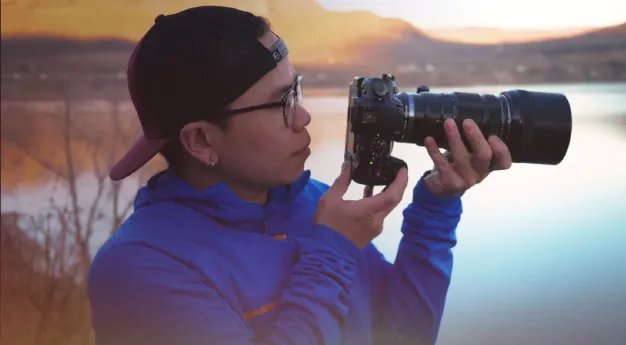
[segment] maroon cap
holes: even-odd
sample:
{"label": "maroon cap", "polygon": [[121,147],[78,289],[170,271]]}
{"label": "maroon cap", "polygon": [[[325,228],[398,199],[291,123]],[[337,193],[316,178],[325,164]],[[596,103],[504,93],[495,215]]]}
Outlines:
{"label": "maroon cap", "polygon": [[[112,168],[109,175],[112,180],[116,181],[121,180],[137,171],[159,153],[163,148],[172,138],[164,137],[159,137],[158,131],[155,131],[153,126],[152,131],[148,123],[141,121],[142,129],[144,134],[131,148]],[[143,40],[143,37],[135,48],[130,58],[127,71],[127,78],[130,97],[133,104],[138,113],[140,114],[141,105],[137,97],[135,86],[134,72],[137,54]]]}
{"label": "maroon cap", "polygon": [[260,43],[260,18],[251,13],[227,7],[215,6],[200,6],[169,15],[159,15],[152,26],[139,42],[130,57],[127,72],[127,81],[131,100],[137,112],[144,134],[134,145],[112,168],[109,175],[112,180],[121,180],[137,171],[160,152],[169,141],[178,140],[181,129],[188,123],[203,120],[209,121],[218,119],[220,112],[276,66],[289,52],[281,38],[272,48],[268,49]]}

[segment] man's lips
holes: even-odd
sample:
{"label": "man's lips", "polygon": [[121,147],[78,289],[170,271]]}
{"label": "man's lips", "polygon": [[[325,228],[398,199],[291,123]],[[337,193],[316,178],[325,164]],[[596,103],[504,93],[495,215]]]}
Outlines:
{"label": "man's lips", "polygon": [[310,140],[307,144],[300,149],[295,152],[294,151],[294,155],[299,155],[304,153],[310,150]]}

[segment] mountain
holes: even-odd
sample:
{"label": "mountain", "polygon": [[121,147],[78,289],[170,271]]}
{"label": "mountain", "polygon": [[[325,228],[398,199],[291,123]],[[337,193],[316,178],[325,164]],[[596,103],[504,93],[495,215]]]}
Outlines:
{"label": "mountain", "polygon": [[531,29],[505,29],[485,27],[459,27],[457,28],[439,28],[427,30],[428,35],[439,40],[472,44],[500,44],[521,43],[561,38],[567,38],[582,34],[592,29],[580,27],[546,30],[539,29],[535,30]]}
{"label": "mountain", "polygon": [[362,68],[366,73],[371,74],[382,69],[396,74],[399,80],[411,85],[427,83],[437,85],[548,83],[559,82],[604,81],[626,80],[626,36],[625,23],[617,26],[594,30],[570,37],[533,42],[490,45],[486,44],[465,44],[443,41],[408,30],[397,34],[395,39],[381,42],[374,42],[363,46],[368,58]]}
{"label": "mountain", "polygon": [[[170,13],[201,4],[228,5],[250,10],[270,19],[273,29],[286,40],[290,48],[290,57],[307,79],[307,85],[322,87],[345,87],[354,75],[396,74],[400,85],[428,84],[432,85],[503,84],[626,80],[626,24],[582,33],[577,35],[532,42],[492,44],[466,44],[438,39],[402,20],[383,18],[368,12],[330,12],[312,0],[249,0],[209,1],[181,0],[176,2],[164,0],[114,0],[94,3],[88,0],[49,0],[43,5],[36,1],[2,1],[2,76],[24,73],[68,74],[78,73],[119,76],[124,73],[129,56],[136,42],[160,13]],[[27,3],[38,3],[33,7],[29,8]]]}
{"label": "mountain", "polygon": [[26,1],[11,0],[2,2],[2,36],[53,36],[83,38],[118,38],[133,41],[138,41],[152,24],[156,16],[162,13],[173,13],[190,7],[202,5],[217,5],[237,7],[268,17],[272,21],[272,26],[285,40],[289,44],[293,60],[302,65],[346,63],[357,57],[353,48],[364,40],[380,41],[392,38],[395,32],[406,30],[417,30],[410,24],[400,20],[385,19],[368,12],[356,12],[340,13],[330,12],[313,0],[136,0],[114,0],[102,1],[82,0],[66,1],[68,0]]}
{"label": "mountain", "polygon": [[610,52],[608,51],[622,52],[626,51],[626,22],[621,24],[613,26],[589,31],[582,34],[567,38],[557,38],[536,42],[532,42],[521,44],[513,44],[508,47],[510,53],[527,52],[540,52],[552,56],[565,54]]}
{"label": "mountain", "polygon": [[126,53],[134,48],[136,42],[119,39],[83,39],[56,37],[36,36],[17,36],[2,39],[2,48],[0,52],[3,58],[24,58],[46,56],[54,56],[66,54],[83,54],[87,53],[91,54],[104,53],[108,53],[118,51]]}

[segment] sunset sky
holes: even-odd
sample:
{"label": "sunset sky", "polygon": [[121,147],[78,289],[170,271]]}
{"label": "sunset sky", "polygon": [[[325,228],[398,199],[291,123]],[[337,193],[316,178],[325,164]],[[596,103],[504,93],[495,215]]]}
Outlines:
{"label": "sunset sky", "polygon": [[373,0],[316,0],[329,10],[368,10],[383,16],[400,18],[424,28],[459,27],[473,26],[512,29],[557,29],[571,27],[600,27],[619,24],[626,21],[626,0],[602,0],[584,1],[562,0],[525,0],[521,1],[503,0]]}
{"label": "sunset sky", "polygon": [[[153,22],[155,16],[161,13],[174,13],[186,8],[202,5],[220,5],[233,6],[269,16],[275,26],[300,45],[305,41],[309,45],[343,46],[366,37],[388,38],[404,28],[398,26],[399,21],[391,21],[380,17],[399,18],[426,32],[429,36],[441,39],[469,43],[496,43],[533,40],[574,35],[589,29],[614,25],[626,22],[626,1],[614,0],[575,1],[571,0],[533,0],[513,1],[489,0],[214,0],[2,0],[2,31],[3,35],[28,34],[47,34],[86,38],[99,37],[115,37],[137,40]],[[364,10],[372,13],[333,13],[328,11],[347,11]],[[301,52],[302,57],[311,56],[319,48]],[[466,27],[485,28],[470,31]]]}

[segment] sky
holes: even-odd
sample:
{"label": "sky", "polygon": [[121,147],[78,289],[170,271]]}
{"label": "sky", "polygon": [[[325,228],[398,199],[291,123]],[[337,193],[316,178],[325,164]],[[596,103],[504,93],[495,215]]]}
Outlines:
{"label": "sky", "polygon": [[522,1],[484,0],[471,1],[465,0],[316,0],[329,10],[368,10],[385,17],[395,17],[403,19],[421,28],[464,27],[472,26],[479,27],[494,27],[506,29],[557,29],[575,27],[603,27],[626,22],[626,0],[579,0],[520,0]]}

